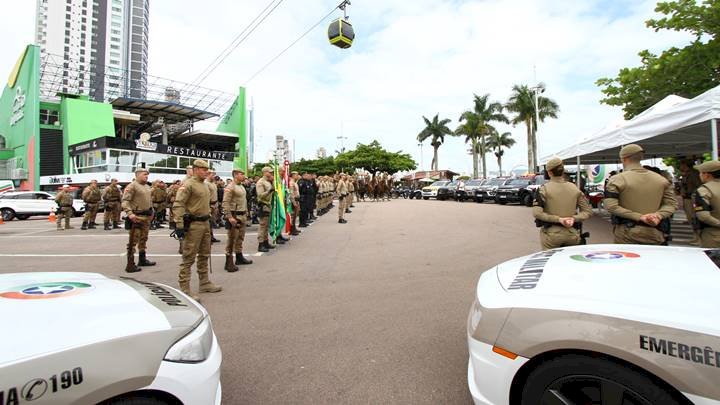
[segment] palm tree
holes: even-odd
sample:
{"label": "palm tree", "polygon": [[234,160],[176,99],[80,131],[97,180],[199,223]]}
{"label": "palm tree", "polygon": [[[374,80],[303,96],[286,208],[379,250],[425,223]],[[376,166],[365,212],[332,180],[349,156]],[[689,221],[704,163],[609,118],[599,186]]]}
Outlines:
{"label": "palm tree", "polygon": [[479,116],[471,111],[467,111],[460,116],[460,121],[465,121],[456,128],[455,133],[457,135],[465,135],[465,143],[471,143],[471,148],[473,163],[473,178],[478,178],[478,168],[479,140],[482,135],[480,130],[479,121]]}
{"label": "palm tree", "polygon": [[426,126],[417,136],[417,141],[422,142],[431,137],[431,144],[433,147],[434,152],[433,159],[431,163],[431,170],[438,171],[438,149],[443,142],[446,135],[453,135],[453,132],[446,126],[452,121],[449,119],[439,119],[439,114],[436,114],[432,121],[423,116]]}
{"label": "palm tree", "polygon": [[[516,114],[512,121],[513,126],[523,122],[527,130],[528,156],[528,166],[529,170],[534,170],[537,166],[537,144],[536,133],[537,127],[536,116],[535,95],[532,89],[525,85],[514,85],[512,91],[510,98],[505,106],[507,110]],[[545,118],[556,118],[559,111],[559,105],[554,101],[546,97],[538,96],[538,109],[539,121],[544,122]],[[545,89],[545,85],[540,83],[536,90],[542,93]]]}
{"label": "palm tree", "polygon": [[469,113],[477,115],[479,138],[478,152],[482,159],[483,178],[487,178],[487,168],[485,156],[488,150],[486,143],[486,138],[496,129],[489,123],[494,122],[510,123],[508,119],[502,112],[504,106],[498,102],[489,102],[489,93],[482,96],[474,95],[474,103],[472,111],[466,111],[463,116]]}
{"label": "palm tree", "polygon": [[495,131],[490,135],[488,142],[488,147],[493,150],[497,160],[499,171],[500,176],[502,176],[502,157],[504,153],[503,148],[510,148],[517,142],[510,136],[513,135],[509,132],[505,132],[501,134]]}

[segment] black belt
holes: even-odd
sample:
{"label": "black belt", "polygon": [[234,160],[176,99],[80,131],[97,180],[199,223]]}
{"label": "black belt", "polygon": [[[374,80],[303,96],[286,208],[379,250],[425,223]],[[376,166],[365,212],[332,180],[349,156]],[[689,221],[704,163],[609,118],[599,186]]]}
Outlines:
{"label": "black belt", "polygon": [[231,214],[234,215],[244,215],[247,213],[244,211],[231,211]]}
{"label": "black belt", "polygon": [[114,200],[107,200],[106,203],[113,202],[118,202],[121,200],[117,199],[112,199]]}
{"label": "black belt", "polygon": [[[548,222],[537,219],[535,219],[536,228],[537,227],[541,227],[545,229],[547,229],[553,226],[557,226],[564,227],[564,225],[557,223]],[[578,230],[582,230],[582,226],[581,222],[575,221],[572,227],[573,228]]]}
{"label": "black belt", "polygon": [[152,215],[152,210],[146,210],[144,211],[133,211],[133,214],[138,215],[145,216]]}
{"label": "black belt", "polygon": [[210,215],[200,216],[188,215],[187,218],[189,221],[194,222],[207,221],[210,219]]}
{"label": "black belt", "polygon": [[166,202],[164,201],[166,200],[161,200],[159,201],[153,201],[154,204],[158,204]]}

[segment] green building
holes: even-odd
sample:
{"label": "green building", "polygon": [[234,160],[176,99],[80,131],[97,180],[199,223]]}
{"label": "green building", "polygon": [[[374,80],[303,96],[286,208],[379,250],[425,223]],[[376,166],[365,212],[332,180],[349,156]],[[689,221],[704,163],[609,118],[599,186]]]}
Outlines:
{"label": "green building", "polygon": [[122,184],[131,181],[136,167],[147,167],[151,173],[151,180],[160,179],[168,182],[183,178],[186,166],[198,158],[206,159],[221,177],[228,178],[233,167],[247,169],[246,113],[245,90],[241,87],[237,96],[178,82],[149,78],[146,98],[117,97],[111,100],[94,100],[90,95],[92,91],[77,90],[75,95],[63,91],[62,70],[50,60],[41,60],[39,47],[29,44],[18,60],[0,97],[0,180],[11,180],[15,187],[26,190],[52,190],[63,184],[85,185],[94,179],[103,184],[116,177]]}

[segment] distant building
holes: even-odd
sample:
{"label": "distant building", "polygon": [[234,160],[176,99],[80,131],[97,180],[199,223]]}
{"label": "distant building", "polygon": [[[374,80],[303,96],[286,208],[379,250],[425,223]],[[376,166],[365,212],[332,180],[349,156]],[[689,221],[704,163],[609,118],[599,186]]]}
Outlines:
{"label": "distant building", "polygon": [[327,157],[327,152],[325,148],[323,147],[321,147],[317,149],[316,156],[318,159],[322,159]]}
{"label": "distant building", "polygon": [[283,135],[277,135],[276,140],[275,157],[278,162],[283,162],[286,160],[292,163],[292,153],[287,139],[285,139]]}
{"label": "distant building", "polygon": [[108,101],[117,97],[145,98],[147,92],[149,0],[37,0],[35,41],[41,50],[41,57],[50,57],[60,59],[54,61],[64,70],[57,76],[62,77],[62,93],[87,94],[96,101]]}

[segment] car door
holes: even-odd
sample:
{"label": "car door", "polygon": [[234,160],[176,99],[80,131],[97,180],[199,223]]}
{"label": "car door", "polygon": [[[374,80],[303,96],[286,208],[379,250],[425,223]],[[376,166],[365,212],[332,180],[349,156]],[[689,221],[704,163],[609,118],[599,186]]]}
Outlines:
{"label": "car door", "polygon": [[57,206],[52,195],[42,192],[35,192],[34,195],[34,201],[35,213],[44,214],[48,214]]}

